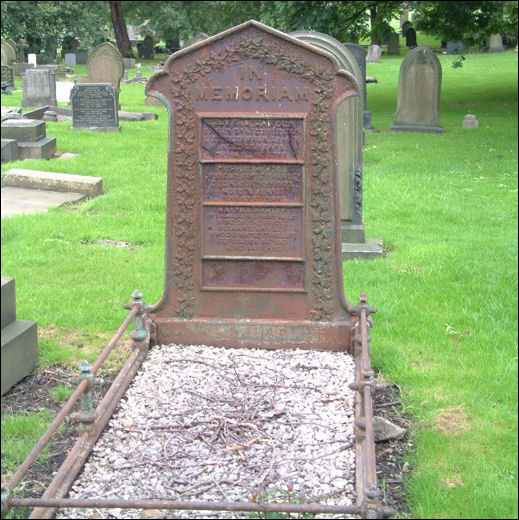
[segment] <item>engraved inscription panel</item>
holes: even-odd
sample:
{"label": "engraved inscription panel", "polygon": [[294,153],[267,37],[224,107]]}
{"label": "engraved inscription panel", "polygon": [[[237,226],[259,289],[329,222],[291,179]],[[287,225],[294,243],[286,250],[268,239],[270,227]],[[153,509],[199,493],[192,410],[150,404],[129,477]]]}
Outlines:
{"label": "engraved inscription panel", "polygon": [[252,287],[257,290],[282,289],[302,290],[304,286],[304,266],[303,262],[240,260],[204,260],[202,266],[202,278],[204,288],[250,289]]}
{"label": "engraved inscription panel", "polygon": [[76,84],[71,91],[71,100],[73,123],[73,128],[94,127],[118,127],[118,114],[116,104],[116,97],[115,92],[112,86],[107,84]]}
{"label": "engraved inscription panel", "polygon": [[254,117],[248,118],[215,117],[201,119],[201,150],[202,160],[227,160],[231,159],[254,160],[290,160],[296,162],[304,162],[304,142],[303,119],[299,118],[274,118]]}
{"label": "engraved inscription panel", "polygon": [[217,201],[240,202],[302,202],[303,166],[294,164],[257,164],[243,163],[239,164],[233,163],[207,163],[202,166],[203,180],[203,194],[205,202]]}
{"label": "engraved inscription panel", "polygon": [[277,257],[303,258],[303,208],[266,207],[205,206],[203,210],[203,255]]}

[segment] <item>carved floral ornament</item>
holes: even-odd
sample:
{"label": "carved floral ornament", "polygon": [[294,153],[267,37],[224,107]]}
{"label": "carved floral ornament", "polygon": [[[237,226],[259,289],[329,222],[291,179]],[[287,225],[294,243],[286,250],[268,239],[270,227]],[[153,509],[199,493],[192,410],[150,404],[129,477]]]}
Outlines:
{"label": "carved floral ornament", "polygon": [[[198,164],[195,139],[197,121],[190,93],[192,84],[211,72],[223,70],[227,65],[249,58],[257,59],[264,64],[274,66],[279,70],[298,75],[312,84],[313,94],[307,120],[310,126],[311,144],[311,165],[308,177],[311,184],[310,210],[312,235],[312,279],[313,308],[309,311],[309,319],[318,321],[331,319],[333,310],[333,253],[334,199],[331,187],[333,162],[329,144],[332,133],[331,118],[335,72],[327,71],[302,58],[288,55],[286,50],[258,38],[247,38],[200,57],[193,63],[180,70],[167,72],[169,93],[168,98],[175,115],[174,144],[174,159],[176,168],[174,197],[178,209],[175,213],[173,228],[175,243],[175,253],[171,263],[174,280],[177,290],[176,317],[194,318],[194,274],[192,261],[195,249],[195,211],[193,197]],[[353,90],[357,91],[357,85],[348,77]]]}

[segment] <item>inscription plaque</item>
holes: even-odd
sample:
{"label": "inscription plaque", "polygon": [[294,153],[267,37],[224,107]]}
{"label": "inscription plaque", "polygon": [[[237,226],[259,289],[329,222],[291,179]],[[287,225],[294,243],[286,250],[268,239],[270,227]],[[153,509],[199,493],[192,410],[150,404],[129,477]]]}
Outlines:
{"label": "inscription plaque", "polygon": [[202,141],[201,145],[202,159],[208,160],[221,159],[269,160],[276,159],[290,160],[299,162],[303,161],[303,119],[275,118],[261,118],[202,118]]}
{"label": "inscription plaque", "polygon": [[86,129],[87,128],[119,130],[117,103],[116,94],[112,85],[105,83],[78,83],[72,89],[70,93],[70,98],[72,109],[73,124],[72,128]]}
{"label": "inscription plaque", "polygon": [[335,129],[338,106],[360,90],[356,79],[341,67],[331,54],[252,20],[169,55],[163,69],[149,79],[145,93],[163,100],[171,114],[166,227],[166,269],[164,295],[148,314],[156,326],[158,342],[174,342],[234,347],[348,349],[354,317],[343,293]]}

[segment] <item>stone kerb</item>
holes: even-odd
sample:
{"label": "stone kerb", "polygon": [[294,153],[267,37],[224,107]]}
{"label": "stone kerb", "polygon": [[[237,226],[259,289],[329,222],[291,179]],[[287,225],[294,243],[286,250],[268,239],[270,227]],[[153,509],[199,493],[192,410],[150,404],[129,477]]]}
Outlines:
{"label": "stone kerb", "polygon": [[423,46],[418,46],[409,52],[400,65],[397,110],[394,121],[390,127],[391,131],[419,132],[432,133],[442,133],[444,130],[440,123],[439,108],[442,72],[440,61],[430,48]]}

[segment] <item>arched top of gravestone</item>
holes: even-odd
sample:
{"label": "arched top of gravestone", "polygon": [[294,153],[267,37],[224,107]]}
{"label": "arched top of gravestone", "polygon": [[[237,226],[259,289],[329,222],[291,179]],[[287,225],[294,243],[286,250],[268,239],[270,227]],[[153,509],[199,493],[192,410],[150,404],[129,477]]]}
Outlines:
{"label": "arched top of gravestone", "polygon": [[15,61],[18,54],[18,46],[16,42],[13,39],[9,38],[5,40],[5,44],[6,43],[11,46],[15,54]]}
{"label": "arched top of gravestone", "polygon": [[[220,40],[222,40],[249,28],[254,28],[259,31],[269,34],[286,41],[303,49],[309,50],[314,54],[321,55],[329,60],[333,63],[337,75],[345,77],[349,80],[356,94],[359,94],[359,84],[356,77],[350,72],[344,69],[335,55],[323,49],[318,48],[255,20],[250,20],[246,22],[196,43],[183,48],[169,56],[164,64],[163,68],[151,76],[146,86],[146,95],[155,95],[153,91],[154,83],[161,77],[169,74],[170,63],[174,60],[179,60],[184,56],[195,52]],[[266,56],[266,60],[272,59],[279,63],[283,58],[274,56],[270,57]],[[251,41],[252,47],[255,41]],[[214,56],[215,60],[220,57]]]}
{"label": "arched top of gravestone", "polygon": [[8,66],[12,66],[12,65],[16,60],[16,53],[14,49],[9,43],[5,42],[1,45],[3,52],[2,54],[5,54],[5,62]]}
{"label": "arched top of gravestone", "polygon": [[182,48],[185,48],[208,38],[210,36],[203,32],[198,32],[200,33],[196,34],[193,38],[189,39],[183,44]]}
{"label": "arched top of gravestone", "polygon": [[[341,67],[354,75],[357,80],[358,85],[360,86],[362,79],[362,73],[355,57],[337,40],[331,36],[323,33],[312,31],[296,31],[288,34],[308,43],[330,52],[336,57],[339,62]],[[363,94],[363,89],[359,88],[360,97],[362,98]]]}
{"label": "arched top of gravestone", "polygon": [[89,54],[86,66],[87,73],[89,78],[95,81],[102,78],[107,72],[110,77],[116,77],[118,81],[123,77],[124,71],[124,63],[121,55],[118,49],[111,42],[105,42],[94,48],[90,54]]}
{"label": "arched top of gravestone", "polygon": [[440,61],[432,49],[426,46],[417,46],[408,53],[402,62],[400,68],[400,76],[405,75],[410,68],[418,65],[427,66],[433,69],[441,83],[441,78],[442,70]]}
{"label": "arched top of gravestone", "polygon": [[2,45],[1,52],[1,64],[7,66],[8,64],[8,56]]}

